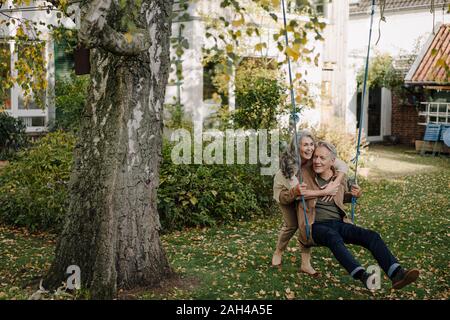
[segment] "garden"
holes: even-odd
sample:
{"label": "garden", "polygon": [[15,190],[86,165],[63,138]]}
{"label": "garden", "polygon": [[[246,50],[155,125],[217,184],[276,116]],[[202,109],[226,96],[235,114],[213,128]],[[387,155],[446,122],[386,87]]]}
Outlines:
{"label": "garden", "polygon": [[[369,174],[359,181],[365,193],[358,204],[355,221],[358,225],[378,231],[404,266],[417,268],[422,272],[417,283],[399,291],[392,290],[388,278],[382,278],[381,289],[373,292],[367,290],[349,276],[326,247],[313,248],[313,267],[323,274],[319,280],[299,273],[300,255],[296,240],[292,239],[283,258],[283,265],[281,269],[271,267],[271,258],[282,219],[278,207],[271,201],[271,178],[258,175],[256,166],[173,166],[168,157],[169,143],[164,149],[158,205],[163,231],[162,242],[175,275],[156,288],[140,288],[129,291],[120,290],[118,299],[445,299],[449,298],[448,250],[449,239],[448,224],[450,213],[450,159],[446,157],[422,157],[410,148],[398,146],[372,145],[366,153],[364,165]],[[58,234],[65,214],[67,189],[72,162],[72,151],[75,141],[72,134],[57,130],[16,154],[10,162],[2,162],[0,185],[0,299],[28,299],[35,291],[52,261]],[[365,267],[376,263],[367,250],[351,246],[351,250]],[[46,299],[86,299],[82,291],[75,294],[47,294]]]}

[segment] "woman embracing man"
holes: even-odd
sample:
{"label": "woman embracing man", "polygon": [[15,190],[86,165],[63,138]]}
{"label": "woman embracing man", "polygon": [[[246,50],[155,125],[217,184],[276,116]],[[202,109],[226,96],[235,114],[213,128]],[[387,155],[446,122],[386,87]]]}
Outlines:
{"label": "woman embracing man", "polygon": [[[338,261],[354,279],[361,280],[366,288],[371,289],[375,275],[369,274],[353,256],[344,244],[352,244],[361,246],[369,250],[380,266],[391,280],[393,289],[399,289],[417,280],[420,271],[416,269],[404,270],[377,232],[356,226],[348,219],[343,202],[350,202],[352,197],[359,198],[362,194],[361,188],[355,184],[348,186],[346,177],[348,167],[342,160],[338,159],[336,149],[331,143],[324,141],[316,143],[312,134],[307,131],[301,131],[292,137],[287,149],[281,156],[279,170],[274,177],[273,194],[274,198],[280,206],[283,217],[283,222],[272,259],[272,266],[281,266],[283,253],[287,247],[289,241],[299,229],[299,243],[301,251],[301,262],[300,271],[315,277],[321,276],[311,265],[311,254],[312,246],[318,245],[328,247]],[[303,208],[303,202],[299,200],[302,195],[304,197],[306,208]],[[308,227],[311,231],[309,236],[305,231]],[[297,163],[300,157],[301,166]]]}

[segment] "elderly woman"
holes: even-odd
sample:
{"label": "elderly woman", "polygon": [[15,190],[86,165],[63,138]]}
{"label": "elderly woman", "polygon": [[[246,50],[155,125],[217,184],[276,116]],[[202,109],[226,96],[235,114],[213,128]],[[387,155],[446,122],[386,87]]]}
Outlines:
{"label": "elderly woman", "polygon": [[[296,140],[299,142],[298,151],[300,155],[301,165],[307,167],[312,165],[312,158],[315,147],[315,140],[311,133],[305,130],[297,132],[297,139],[293,136],[288,146],[287,150],[282,153],[280,161],[280,170],[275,174],[273,189],[273,196],[279,205],[281,209],[283,217],[283,224],[279,233],[276,249],[273,255],[272,262],[273,266],[281,266],[282,255],[287,246],[289,241],[298,229],[298,223],[296,205],[296,192],[291,192],[300,185],[297,175],[299,167],[295,147]],[[336,193],[337,189],[348,170],[348,166],[342,161],[337,158],[334,165],[338,174],[336,179],[321,190],[313,191],[312,197],[322,197],[326,201],[332,201],[333,197]],[[304,247],[299,240],[299,244],[301,249],[301,263],[300,272],[306,273],[315,276],[319,275],[310,264],[311,248]]]}

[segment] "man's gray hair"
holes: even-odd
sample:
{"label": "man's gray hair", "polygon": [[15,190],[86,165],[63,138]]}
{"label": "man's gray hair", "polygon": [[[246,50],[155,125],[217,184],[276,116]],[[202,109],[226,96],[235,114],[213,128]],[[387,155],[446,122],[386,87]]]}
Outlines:
{"label": "man's gray hair", "polygon": [[298,143],[297,148],[300,148],[299,144],[300,145],[303,138],[310,138],[315,144],[315,140],[313,136],[309,131],[305,130],[301,130],[295,134],[293,134],[288,145],[286,150],[282,154],[280,160],[280,168],[284,176],[289,179],[297,173],[299,167],[298,160],[296,153],[296,142]]}
{"label": "man's gray hair", "polygon": [[337,152],[336,147],[332,144],[326,141],[319,141],[317,144],[317,148],[320,147],[324,147],[328,149],[330,151],[332,159],[336,159],[337,157]]}

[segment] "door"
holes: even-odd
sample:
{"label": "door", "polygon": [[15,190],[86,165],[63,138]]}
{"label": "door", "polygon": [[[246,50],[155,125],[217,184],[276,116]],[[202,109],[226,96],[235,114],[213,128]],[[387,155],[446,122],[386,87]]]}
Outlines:
{"label": "door", "polygon": [[381,128],[382,112],[382,96],[381,92],[382,92],[381,88],[374,88],[369,90],[368,118],[368,134],[369,140],[382,140]]}
{"label": "door", "polygon": [[[368,94],[368,100],[366,96],[366,105],[364,117],[364,124],[363,128],[367,136],[368,141],[383,141],[382,126],[382,121],[383,117],[382,110],[382,88],[370,88]],[[358,91],[357,98],[357,128],[359,128],[359,124],[361,108],[361,103],[362,93]]]}

